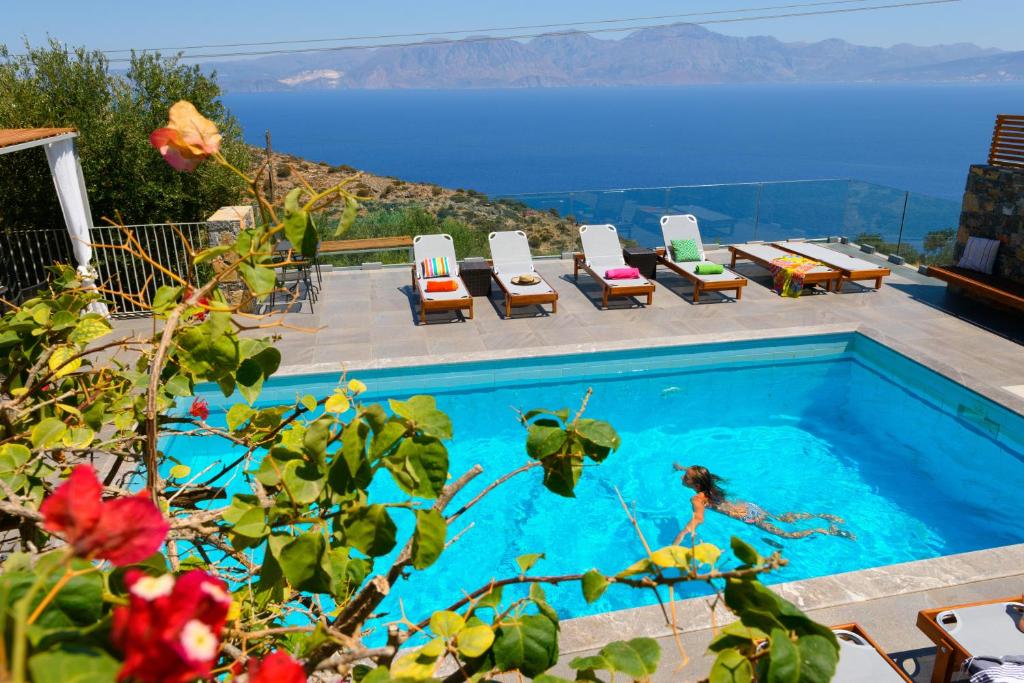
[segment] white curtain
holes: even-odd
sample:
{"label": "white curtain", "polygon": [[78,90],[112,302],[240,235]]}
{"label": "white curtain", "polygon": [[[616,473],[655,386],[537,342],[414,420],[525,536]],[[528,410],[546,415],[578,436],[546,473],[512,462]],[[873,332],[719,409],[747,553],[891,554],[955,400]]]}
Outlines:
{"label": "white curtain", "polygon": [[[96,274],[91,265],[92,253],[90,230],[92,222],[84,181],[78,161],[73,138],[47,144],[44,147],[54,183],[77,262],[77,269],[86,286],[95,286]],[[102,304],[93,304],[90,310],[107,315],[107,308]]]}

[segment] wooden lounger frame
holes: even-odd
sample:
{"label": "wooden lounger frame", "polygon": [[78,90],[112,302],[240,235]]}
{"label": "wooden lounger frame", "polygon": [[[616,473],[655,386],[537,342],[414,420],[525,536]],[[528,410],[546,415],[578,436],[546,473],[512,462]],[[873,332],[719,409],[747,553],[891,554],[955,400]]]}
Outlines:
{"label": "wooden lounger frame", "polygon": [[655,285],[649,281],[647,285],[638,285],[626,287],[614,287],[607,285],[603,278],[599,277],[595,271],[588,266],[586,262],[585,254],[576,251],[573,258],[574,264],[574,280],[578,282],[578,275],[581,267],[602,286],[602,308],[608,308],[608,301],[610,297],[619,297],[623,298],[646,295],[646,305],[651,305],[653,301],[653,294],[655,290]]}
{"label": "wooden lounger frame", "polygon": [[493,262],[489,261],[492,265],[491,273],[492,277],[502,291],[505,299],[505,319],[511,318],[511,308],[531,305],[541,305],[551,303],[551,314],[557,313],[558,292],[538,273],[537,274],[544,283],[548,285],[550,291],[537,294],[519,294],[509,291],[501,280],[497,276],[493,269]]}
{"label": "wooden lounger frame", "polygon": [[675,262],[668,258],[664,247],[656,247],[658,263],[666,267],[690,282],[693,286],[693,292],[692,299],[694,303],[699,302],[701,292],[735,290],[735,298],[738,302],[742,297],[742,288],[749,284],[747,279],[735,273],[737,279],[730,281],[710,281],[704,280],[680,267]]}
{"label": "wooden lounger frame", "polygon": [[843,630],[851,632],[861,637],[878,652],[899,676],[908,683],[914,683],[910,677],[877,643],[857,622],[829,627],[833,630]]}
{"label": "wooden lounger frame", "polygon": [[1010,597],[921,610],[918,614],[916,625],[919,630],[936,645],[936,654],[931,683],[948,683],[961,666],[964,660],[974,655],[989,654],[994,653],[969,653],[938,623],[937,618],[939,614],[948,610],[959,609],[1004,602],[1024,602],[1024,595],[1015,595]]}
{"label": "wooden lounger frame", "polygon": [[474,317],[474,300],[471,295],[465,299],[444,299],[431,301],[426,298],[427,293],[420,286],[421,281],[417,276],[417,265],[413,264],[411,271],[413,289],[417,292],[420,304],[419,323],[426,323],[426,314],[430,312],[452,310],[469,310],[468,317],[471,321]]}
{"label": "wooden lounger frame", "polygon": [[[824,283],[826,291],[833,291],[833,283],[837,283],[841,282],[842,275],[841,271],[826,265],[830,270],[829,272],[817,273],[808,273],[804,275],[804,281],[805,285],[821,284]],[[770,270],[771,266],[770,262],[755,256],[743,250],[742,245],[732,245],[728,247],[731,254],[731,260],[730,267],[735,268],[738,259],[748,260]],[[838,283],[836,287],[838,292]]]}
{"label": "wooden lounger frame", "polygon": [[857,270],[849,270],[842,267],[819,258],[814,258],[803,255],[796,251],[787,248],[778,243],[772,243],[773,246],[787,252],[806,258],[810,258],[824,265],[839,271],[842,277],[838,281],[836,288],[837,292],[841,291],[844,280],[849,281],[875,280],[874,288],[877,290],[882,286],[882,278],[891,275],[891,269],[885,267]]}
{"label": "wooden lounger frame", "polygon": [[931,266],[926,273],[930,276],[945,281],[954,288],[963,290],[967,294],[983,298],[1002,306],[1024,311],[1024,288],[1009,281],[993,276],[951,266]]}

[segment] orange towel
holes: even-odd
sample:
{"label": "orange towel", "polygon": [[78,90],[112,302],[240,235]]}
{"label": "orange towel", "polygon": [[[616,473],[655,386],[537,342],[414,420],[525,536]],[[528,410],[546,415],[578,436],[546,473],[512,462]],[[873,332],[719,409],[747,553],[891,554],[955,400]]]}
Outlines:
{"label": "orange towel", "polygon": [[458,285],[454,280],[448,279],[443,280],[431,279],[426,284],[426,292],[449,292],[458,290]]}

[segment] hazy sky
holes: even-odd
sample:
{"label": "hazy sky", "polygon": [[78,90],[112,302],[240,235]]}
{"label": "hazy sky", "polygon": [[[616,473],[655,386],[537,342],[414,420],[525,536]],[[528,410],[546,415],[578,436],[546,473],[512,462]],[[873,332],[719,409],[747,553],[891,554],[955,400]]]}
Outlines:
{"label": "hazy sky", "polygon": [[[44,3],[27,0],[0,0],[4,20],[0,26],[0,41],[17,50],[23,36],[35,43],[50,35],[68,43],[100,49],[172,47],[204,44],[335,37],[370,34],[424,32],[606,19],[809,3],[817,0],[616,0],[306,0],[296,3],[231,0],[179,0],[167,5],[145,1],[83,0],[50,0]],[[1024,0],[962,0],[948,4],[899,8],[879,11],[709,25],[711,30],[736,35],[772,35],[784,40],[817,40],[835,37],[862,44],[886,46],[902,42],[921,44],[967,42],[1013,50],[1024,50]],[[843,5],[763,11],[761,15],[909,2],[914,0],[853,0]]]}

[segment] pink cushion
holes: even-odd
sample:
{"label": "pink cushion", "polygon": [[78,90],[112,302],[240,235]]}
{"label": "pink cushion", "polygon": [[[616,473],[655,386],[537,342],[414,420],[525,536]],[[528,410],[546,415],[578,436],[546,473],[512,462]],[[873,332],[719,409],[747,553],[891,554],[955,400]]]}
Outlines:
{"label": "pink cushion", "polygon": [[621,267],[607,270],[605,273],[605,278],[610,279],[634,279],[640,277],[640,271],[634,267]]}

